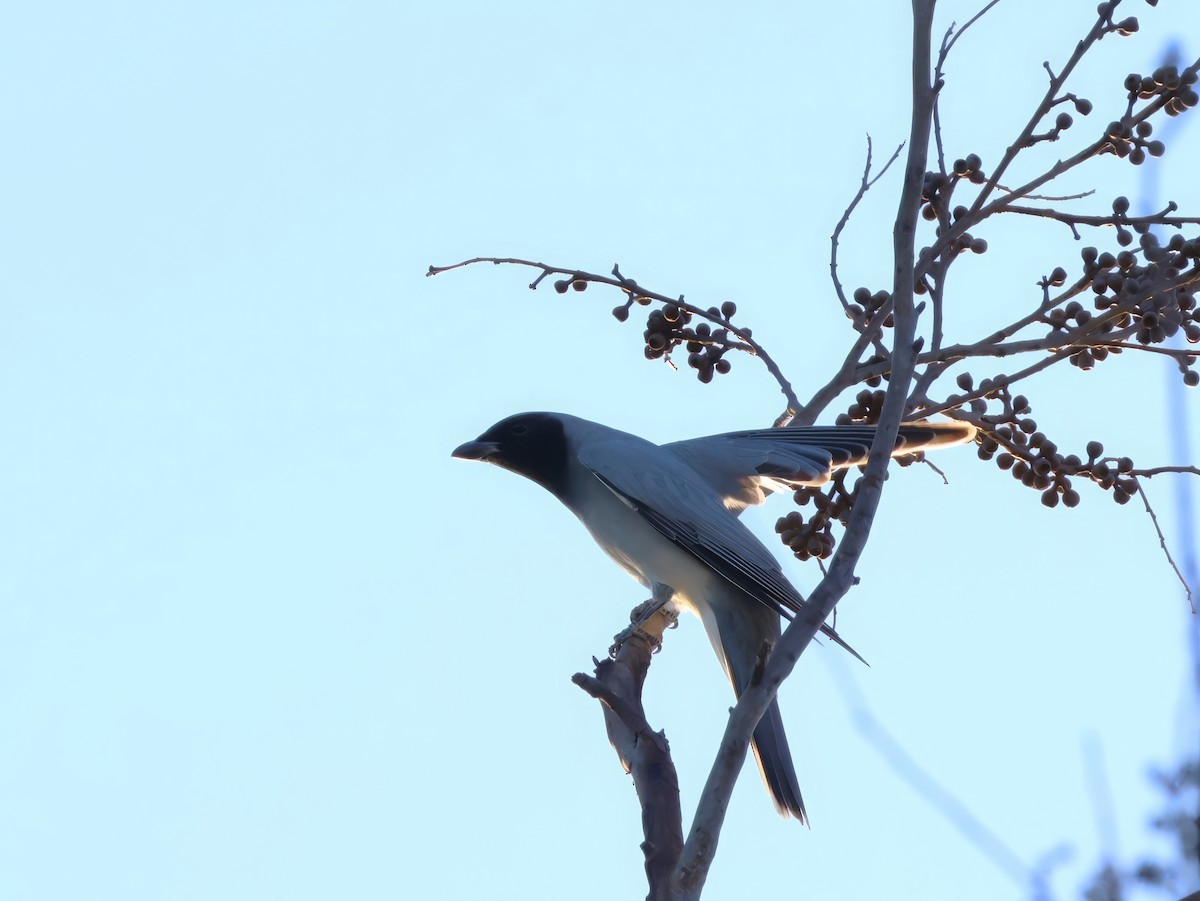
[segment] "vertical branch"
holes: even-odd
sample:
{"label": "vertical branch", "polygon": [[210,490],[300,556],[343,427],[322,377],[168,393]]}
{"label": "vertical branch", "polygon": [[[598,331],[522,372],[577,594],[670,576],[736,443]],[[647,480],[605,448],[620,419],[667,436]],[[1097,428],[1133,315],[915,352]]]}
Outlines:
{"label": "vertical branch", "polygon": [[851,513],[848,528],[826,576],[769,657],[761,682],[746,689],[732,713],[715,763],[707,781],[678,868],[678,898],[699,899],[719,840],[719,835],[732,791],[745,759],[750,735],[783,681],[791,672],[803,651],[853,582],[855,566],[862,552],[881,496],[884,478],[914,373],[917,353],[914,296],[915,244],[921,194],[926,170],[936,88],[930,82],[932,20],[936,0],[913,0],[913,59],[912,82],[913,110],[904,181],[894,229],[894,270],[893,293],[895,320],[893,366],[886,398],[859,497]]}
{"label": "vertical branch", "polygon": [[[915,244],[922,186],[927,163],[936,88],[930,83],[931,32],[935,0],[913,0],[914,19],[912,89],[913,109],[904,182],[893,232],[894,270],[892,297],[894,321],[894,343],[889,382],[869,461],[844,536],[832,560],[828,576],[820,584],[783,639],[778,650],[798,655],[852,584],[854,568],[862,552],[881,497],[886,468],[905,409],[917,359],[916,314],[914,302]],[[793,631],[806,632],[800,643],[792,640]]]}
{"label": "vertical branch", "polygon": [[889,382],[871,453],[844,536],[831,561],[829,571],[784,636],[763,681],[768,686],[780,656],[789,658],[788,671],[852,583],[854,569],[865,545],[881,496],[887,466],[909,395],[919,348],[915,339],[917,316],[914,301],[915,245],[922,187],[926,170],[936,89],[930,82],[931,34],[935,0],[913,0],[914,22],[912,87],[913,109],[904,182],[893,232],[894,270],[893,290],[894,342]]}
{"label": "vertical branch", "polygon": [[634,609],[631,619],[639,624],[638,630],[622,643],[615,658],[606,658],[596,663],[595,677],[578,672],[571,680],[602,704],[607,735],[626,772],[631,774],[641,811],[644,840],[641,845],[649,888],[648,901],[669,901],[674,870],[683,846],[682,818],[677,775],[665,735],[655,731],[647,721],[642,701],[642,691],[655,647],[661,647],[664,632],[677,618],[662,608],[647,621],[639,615],[648,602]]}

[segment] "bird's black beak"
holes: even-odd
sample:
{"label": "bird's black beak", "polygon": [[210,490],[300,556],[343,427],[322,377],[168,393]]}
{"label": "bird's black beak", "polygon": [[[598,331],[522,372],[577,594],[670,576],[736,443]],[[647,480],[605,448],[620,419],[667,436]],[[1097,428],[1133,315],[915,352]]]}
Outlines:
{"label": "bird's black beak", "polygon": [[452,457],[461,459],[487,461],[500,451],[499,445],[494,442],[476,440],[462,444],[452,452]]}

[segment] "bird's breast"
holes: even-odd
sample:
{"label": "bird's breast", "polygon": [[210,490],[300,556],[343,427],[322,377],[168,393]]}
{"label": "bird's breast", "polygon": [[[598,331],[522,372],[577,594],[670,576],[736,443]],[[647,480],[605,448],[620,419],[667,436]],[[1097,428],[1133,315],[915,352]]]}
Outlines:
{"label": "bird's breast", "polygon": [[571,507],[597,543],[613,560],[641,584],[652,589],[655,584],[667,585],[674,590],[676,602],[696,613],[710,587],[712,572],[685,550],[655,528],[632,506],[595,478],[590,484],[572,499]]}

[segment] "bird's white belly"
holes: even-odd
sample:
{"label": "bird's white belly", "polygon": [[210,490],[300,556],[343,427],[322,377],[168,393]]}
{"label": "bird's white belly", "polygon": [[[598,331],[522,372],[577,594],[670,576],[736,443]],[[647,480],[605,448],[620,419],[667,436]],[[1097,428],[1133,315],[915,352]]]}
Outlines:
{"label": "bird's white belly", "polygon": [[705,597],[711,589],[712,572],[692,556],[677,546],[610,490],[597,480],[592,488],[573,504],[576,513],[597,543],[612,559],[635,579],[652,591],[656,584],[670,587],[674,593],[672,600],[685,609],[697,614],[706,606]]}
{"label": "bird's white belly", "polygon": [[719,599],[728,598],[729,588],[714,572],[657,530],[638,513],[597,479],[589,487],[572,498],[571,507],[597,543],[617,564],[653,593],[656,585],[670,587],[672,604],[699,617],[726,676],[732,678],[729,662],[724,651],[713,604]]}

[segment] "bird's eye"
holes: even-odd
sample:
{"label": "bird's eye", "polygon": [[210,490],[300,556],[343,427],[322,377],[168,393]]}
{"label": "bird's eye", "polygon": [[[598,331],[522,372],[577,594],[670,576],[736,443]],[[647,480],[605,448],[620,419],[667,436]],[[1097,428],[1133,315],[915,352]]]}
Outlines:
{"label": "bird's eye", "polygon": [[527,434],[528,430],[527,426],[521,423],[513,425],[510,429],[511,434],[515,436],[523,436]]}

